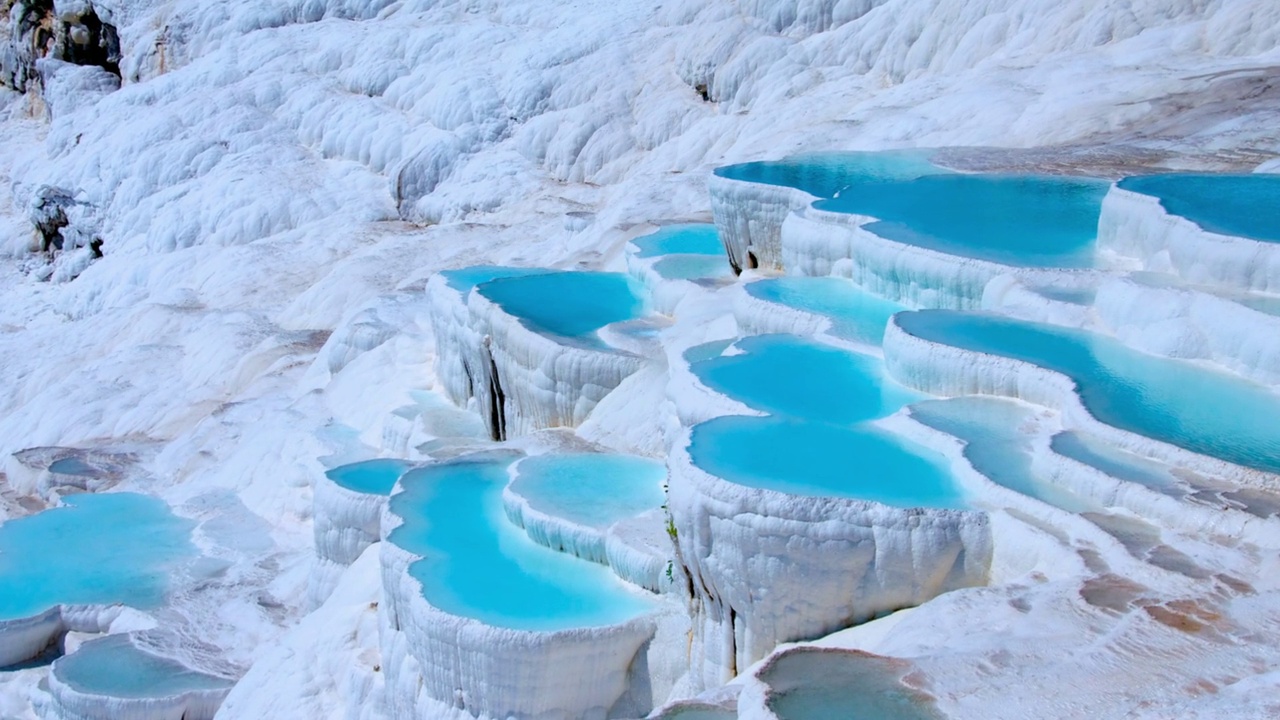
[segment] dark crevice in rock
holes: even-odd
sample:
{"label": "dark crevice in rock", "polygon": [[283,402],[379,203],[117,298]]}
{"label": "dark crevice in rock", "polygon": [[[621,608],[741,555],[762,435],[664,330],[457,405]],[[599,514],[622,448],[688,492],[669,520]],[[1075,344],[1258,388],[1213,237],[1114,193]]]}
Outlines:
{"label": "dark crevice in rock", "polygon": [[506,439],[505,417],[505,395],[500,381],[496,364],[490,354],[488,358],[490,368],[489,379],[490,383],[489,392],[489,420],[488,424],[490,433],[493,440],[502,441]]}
{"label": "dark crevice in rock", "polygon": [[0,83],[20,92],[41,92],[44,83],[36,64],[39,60],[48,58],[77,65],[98,67],[119,78],[120,73],[121,48],[119,34],[114,26],[103,21],[92,4],[86,4],[82,14],[58,16],[52,0],[0,0],[0,22],[7,22],[11,31],[8,36],[0,35],[5,44],[0,50]]}

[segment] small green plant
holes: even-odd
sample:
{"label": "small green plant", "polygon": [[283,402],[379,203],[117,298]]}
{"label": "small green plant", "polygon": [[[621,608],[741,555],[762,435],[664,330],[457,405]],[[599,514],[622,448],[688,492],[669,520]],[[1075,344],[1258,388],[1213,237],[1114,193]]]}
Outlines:
{"label": "small green plant", "polygon": [[674,563],[670,560],[667,564],[665,574],[667,579],[669,583],[674,583],[673,571]]}
{"label": "small green plant", "polygon": [[668,515],[666,521],[666,529],[668,534],[672,539],[673,541],[677,539],[678,532],[673,520],[672,516]]}

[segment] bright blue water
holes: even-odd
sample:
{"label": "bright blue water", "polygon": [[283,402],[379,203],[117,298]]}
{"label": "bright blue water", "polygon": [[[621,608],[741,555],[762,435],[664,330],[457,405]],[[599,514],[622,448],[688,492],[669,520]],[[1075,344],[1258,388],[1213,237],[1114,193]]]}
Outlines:
{"label": "bright blue water", "polygon": [[919,311],[897,315],[899,324],[906,332],[932,341],[1029,362],[1068,376],[1076,382],[1084,406],[1102,422],[1226,461],[1271,472],[1280,472],[1280,402],[1280,397],[1263,386],[1186,362],[1139,353],[1112,339],[1092,333],[982,314],[950,311]]}
{"label": "bright blue water", "polygon": [[1186,495],[1186,488],[1169,472],[1167,467],[1143,457],[1114,447],[1092,436],[1072,431],[1056,434],[1051,440],[1051,448],[1054,452],[1095,468],[1115,478],[1140,484],[1158,492],[1175,496]]}
{"label": "bright blue water", "polygon": [[632,240],[631,243],[637,247],[638,251],[635,256],[639,258],[647,258],[665,255],[683,254],[725,256],[725,250],[714,224],[702,223],[691,223],[665,226],[655,232]]}
{"label": "bright blue water", "polygon": [[78,457],[67,457],[55,461],[49,465],[48,470],[52,473],[77,476],[94,476],[99,474],[99,470],[87,464]]}
{"label": "bright blue water", "polygon": [[569,339],[597,340],[596,331],[611,323],[634,319],[642,315],[645,309],[640,288],[624,274],[582,271],[578,272],[555,272],[519,277],[502,278],[478,285],[476,290],[535,332]]}
{"label": "bright blue water", "polygon": [[1109,187],[1105,181],[1057,176],[991,175],[950,175],[931,175],[907,181],[871,183],[848,190],[835,199],[814,203],[818,209],[871,216],[881,220],[865,226],[870,232],[895,241],[952,254],[1023,267],[1087,267],[1092,265],[1101,202]]}
{"label": "bright blue water", "polygon": [[893,506],[957,508],[964,506],[962,495],[949,473],[946,460],[939,454],[886,432],[868,427],[847,427],[780,417],[723,416],[694,426],[688,451],[694,463],[706,472],[741,485],[800,495],[842,497],[871,500]]}
{"label": "bright blue water", "polygon": [[619,521],[662,506],[665,501],[664,485],[667,475],[664,464],[640,457],[608,454],[569,454],[565,455],[541,455],[521,461],[517,467],[518,474],[510,486],[511,491],[526,499],[533,509],[583,525],[603,529]]}
{"label": "bright blue water", "polygon": [[1280,242],[1280,175],[1268,174],[1231,175],[1227,174],[1167,174],[1126,178],[1117,184],[1121,189],[1156,197],[1168,213],[1189,219],[1207,231],[1268,242]]}
{"label": "bright blue water", "polygon": [[379,458],[335,467],[326,472],[326,476],[340,486],[355,492],[380,495],[389,495],[400,475],[413,465],[409,461],[389,458]]}
{"label": "bright blue water", "polygon": [[635,617],[652,608],[652,600],[626,587],[608,568],[563,554],[537,544],[505,518],[500,495],[506,483],[509,460],[475,461],[462,460],[411,470],[400,480],[404,491],[391,498],[390,509],[405,521],[388,536],[391,542],[423,558],[410,566],[409,573],[421,583],[426,599],[436,607],[452,614],[474,618],[493,626],[524,630],[546,631],[613,624]]}
{"label": "bright blue water", "polygon": [[498,279],[543,274],[551,271],[544,268],[520,268],[503,266],[479,265],[453,270],[447,270],[440,273],[446,280],[448,285],[458,291],[464,293],[468,292],[477,285]]}
{"label": "bright blue water", "polygon": [[52,667],[53,674],[79,692],[110,697],[135,699],[168,697],[192,691],[226,689],[234,685],[233,681],[195,671],[176,661],[150,654],[139,649],[123,634],[83,643],[78,650],[55,661]]}
{"label": "bright blue water", "polygon": [[847,351],[791,335],[764,335],[744,338],[735,343],[741,353],[702,360],[691,365],[691,370],[704,384],[757,410],[821,422],[845,424],[886,416],[922,396],[895,383],[886,376],[882,360],[873,356]]}
{"label": "bright blue water", "polygon": [[725,278],[733,276],[732,269],[722,252],[718,256],[702,255],[672,255],[661,258],[653,266],[655,271],[663,278],[669,280],[691,280]]}
{"label": "bright blue water", "polygon": [[864,292],[847,279],[828,277],[779,277],[746,284],[746,291],[756,298],[828,317],[832,322],[832,335],[877,346],[881,344],[885,328],[890,317],[905,308],[895,303]]}
{"label": "bright blue water", "polygon": [[66,505],[29,516],[0,523],[0,621],[33,616],[59,604],[123,604],[147,610],[162,604],[169,579],[182,562],[197,555],[189,539],[194,523],[174,516],[163,501],[147,496],[127,493],[109,493],[98,495],[80,494],[64,499]]}
{"label": "bright blue water", "polygon": [[912,417],[925,425],[958,438],[966,444],[964,454],[969,463],[979,472],[997,484],[1069,511],[1078,513],[1100,510],[1099,506],[1038,476],[1032,469],[1032,446],[1030,436],[1019,429],[1033,421],[1031,411],[1015,402],[998,398],[973,396],[917,403],[910,408]]}
{"label": "bright blue water", "polygon": [[717,168],[715,174],[724,178],[763,184],[796,188],[819,198],[831,198],[848,189],[886,181],[905,180],[946,171],[928,161],[933,152],[926,150],[896,150],[894,151],[829,153],[797,156],[777,161],[754,162]]}

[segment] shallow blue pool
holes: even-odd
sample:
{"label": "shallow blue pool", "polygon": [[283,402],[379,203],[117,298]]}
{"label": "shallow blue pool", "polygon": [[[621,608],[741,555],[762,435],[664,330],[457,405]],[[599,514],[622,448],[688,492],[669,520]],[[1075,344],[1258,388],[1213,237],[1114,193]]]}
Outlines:
{"label": "shallow blue pool", "polygon": [[582,525],[603,529],[617,522],[662,506],[665,501],[664,484],[667,477],[665,464],[640,457],[610,454],[580,453],[563,455],[548,454],[525,459],[518,464],[516,477],[510,484],[511,491],[526,499],[532,509]]}
{"label": "shallow blue pool", "polygon": [[599,342],[595,331],[612,323],[639,318],[645,311],[642,290],[635,282],[623,274],[591,271],[562,271],[516,277],[501,278],[477,285],[476,291],[522,322],[529,330],[557,337]]}
{"label": "shallow blue pool", "polygon": [[99,470],[89,465],[79,458],[74,456],[60,459],[55,461],[49,465],[48,471],[52,473],[77,476],[94,476],[100,474]]}
{"label": "shallow blue pool", "polygon": [[733,277],[733,271],[723,253],[717,256],[703,255],[671,255],[663,257],[653,264],[654,270],[665,280],[705,280]]}
{"label": "shallow blue pool", "polygon": [[871,183],[848,189],[837,198],[814,203],[818,209],[871,216],[881,220],[864,226],[870,231],[887,239],[951,254],[1022,267],[1086,267],[1092,265],[1101,203],[1110,186],[1105,181],[1057,176],[948,174],[927,176],[906,181]]}
{"label": "shallow blue pool", "polygon": [[848,351],[790,335],[764,335],[744,338],[734,343],[740,353],[700,360],[691,364],[691,370],[704,384],[757,410],[821,422],[847,424],[886,416],[922,396],[894,382],[885,374],[882,360],[874,356]]}
{"label": "shallow blue pool", "polygon": [[885,431],[868,427],[847,427],[783,417],[723,416],[694,426],[688,451],[695,465],[711,474],[741,485],[800,495],[865,499],[900,507],[963,508],[963,495],[948,470],[948,463],[941,455]]}
{"label": "shallow blue pool", "polygon": [[664,226],[655,232],[630,240],[638,250],[635,256],[639,258],[646,258],[680,254],[724,256],[725,250],[714,224],[704,223],[690,223]]}
{"label": "shallow blue pool", "polygon": [[77,691],[88,694],[130,699],[170,697],[188,692],[230,689],[235,681],[198,672],[176,661],[139,650],[126,635],[116,635],[84,643],[78,650],[55,661],[51,670],[57,677]]}
{"label": "shallow blue pool", "polygon": [[379,458],[335,467],[326,472],[326,477],[345,488],[360,493],[383,495],[389,495],[398,479],[414,463],[404,460],[389,458]]}
{"label": "shallow blue pool", "polygon": [[964,454],[973,468],[997,484],[1063,509],[1078,513],[1100,510],[1100,506],[1038,476],[1033,470],[1031,437],[1022,429],[1033,420],[1032,411],[1014,401],[991,397],[972,396],[943,400],[926,401],[912,406],[910,415],[921,423],[957,438],[966,443]]}
{"label": "shallow blue pool", "polygon": [[1187,494],[1185,486],[1170,473],[1168,467],[1138,455],[1122,450],[1084,433],[1068,431],[1055,435],[1051,440],[1051,449],[1055,452],[1101,471],[1110,476],[1130,482],[1135,482],[1158,492],[1179,497]]}
{"label": "shallow blue pool", "polygon": [[551,271],[544,268],[523,268],[489,265],[478,265],[452,270],[445,270],[440,273],[446,280],[448,285],[459,292],[466,293],[477,285],[498,279],[543,274]]}
{"label": "shallow blue pool", "polygon": [[0,523],[0,621],[33,616],[61,604],[103,605],[120,603],[145,610],[162,604],[171,577],[183,562],[198,554],[189,537],[195,523],[174,516],[162,500],[132,493],[108,493],[99,495],[83,494],[64,498],[66,505],[29,516]]}
{"label": "shallow blue pool", "polygon": [[831,333],[836,336],[877,346],[881,344],[885,328],[891,315],[906,308],[893,302],[864,292],[847,279],[829,277],[779,277],[749,283],[745,286],[747,293],[756,298],[828,317],[832,323]]}
{"label": "shallow blue pool", "polygon": [[780,720],[944,720],[945,716],[937,710],[934,698],[929,694],[911,689],[900,680],[904,669],[892,667],[886,659],[875,656],[814,650],[800,650],[777,658],[763,673],[761,679],[771,688],[765,697],[766,707]]}
{"label": "shallow blue pool", "polygon": [[452,614],[474,618],[493,626],[524,630],[546,631],[607,625],[625,621],[652,609],[654,600],[626,586],[609,568],[554,551],[535,542],[505,518],[500,494],[507,483],[510,460],[460,460],[411,470],[401,480],[403,491],[391,498],[389,509],[405,521],[388,536],[391,542],[423,558],[410,566],[410,574],[421,583],[425,597],[434,606]]}
{"label": "shallow blue pool", "polygon": [[783,160],[754,162],[727,166],[715,169],[715,175],[725,178],[755,183],[796,188],[819,198],[831,198],[851,187],[894,180],[904,180],[947,171],[929,162],[932,150],[892,150],[873,152],[841,152],[794,156]]}
{"label": "shallow blue pool", "polygon": [[1110,338],[1083,331],[1021,321],[979,313],[929,310],[899,314],[898,323],[906,332],[925,339],[977,351],[1022,360],[1067,375],[1075,381],[1085,407],[1102,422],[1233,463],[1271,472],[1280,472],[1280,397],[1261,385],[1184,362],[1137,352]]}
{"label": "shallow blue pool", "polygon": [[1117,184],[1122,189],[1158,198],[1168,213],[1189,219],[1207,231],[1268,242],[1280,242],[1280,174],[1167,174],[1126,178]]}

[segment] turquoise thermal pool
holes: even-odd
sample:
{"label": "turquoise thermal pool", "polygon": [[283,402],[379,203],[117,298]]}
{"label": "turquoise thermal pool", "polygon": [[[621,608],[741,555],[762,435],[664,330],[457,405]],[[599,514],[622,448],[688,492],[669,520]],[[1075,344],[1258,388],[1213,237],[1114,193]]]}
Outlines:
{"label": "turquoise thermal pool", "polygon": [[758,299],[779,304],[830,318],[832,325],[830,332],[837,337],[878,346],[882,341],[885,328],[891,316],[906,308],[893,302],[862,291],[850,281],[832,277],[792,277],[769,278],[745,285],[746,293]]}
{"label": "turquoise thermal pool", "polygon": [[1280,242],[1280,174],[1167,174],[1126,178],[1117,184],[1121,189],[1157,198],[1168,213],[1186,218],[1207,231],[1225,235],[1242,237],[1265,242]]}
{"label": "turquoise thermal pool", "polygon": [[516,466],[516,475],[510,486],[510,491],[526,500],[532,509],[588,527],[606,528],[614,523],[662,506],[665,501],[664,485],[667,476],[665,464],[643,458],[623,455],[582,453],[562,455],[548,454],[525,459]]}
{"label": "turquoise thermal pool", "polygon": [[77,476],[86,476],[90,477],[98,475],[100,471],[86,463],[78,457],[67,457],[55,461],[49,465],[48,471],[52,473]]}
{"label": "turquoise thermal pool", "polygon": [[439,273],[445,278],[448,285],[459,292],[467,293],[477,285],[499,279],[544,274],[552,271],[542,268],[522,268],[505,266],[479,265],[453,270],[446,270]]}
{"label": "turquoise thermal pool", "polygon": [[1020,267],[1085,267],[1092,266],[1101,204],[1110,186],[1106,181],[1058,176],[949,174],[927,176],[907,181],[870,183],[844,191],[836,198],[814,203],[821,210],[870,216],[879,219],[864,228],[890,240],[951,254]]}
{"label": "turquoise thermal pool", "polygon": [[522,322],[529,330],[556,337],[599,342],[596,331],[612,323],[635,319],[644,314],[643,290],[624,274],[587,271],[561,271],[515,277],[501,278],[477,285],[476,291]]}
{"label": "turquoise thermal pool", "polygon": [[1033,470],[1031,437],[1022,429],[1034,420],[1032,410],[1014,401],[993,397],[971,396],[917,403],[910,408],[912,417],[923,424],[955,437],[965,443],[964,456],[978,472],[999,485],[1066,510],[1079,513],[1100,510],[1099,506],[1038,476]]}
{"label": "turquoise thermal pool", "polygon": [[736,484],[798,495],[841,497],[870,500],[897,507],[964,508],[963,496],[941,455],[888,432],[868,427],[847,427],[780,417],[723,416],[694,426],[688,451],[694,464],[705,471]]}
{"label": "turquoise thermal pool", "polygon": [[492,626],[529,631],[549,631],[617,624],[650,611],[654,601],[623,583],[606,567],[551,550],[530,540],[526,534],[506,519],[500,495],[508,480],[509,459],[467,459],[413,469],[401,479],[402,491],[391,498],[390,510],[404,520],[389,536],[389,541],[422,558],[410,565],[409,574],[421,583],[425,598],[434,606],[451,614],[473,618]]}
{"label": "turquoise thermal pool", "polygon": [[380,458],[338,466],[326,472],[326,476],[340,486],[358,493],[381,495],[389,495],[398,479],[413,463],[404,460],[388,458]]}
{"label": "turquoise thermal pool", "polygon": [[194,522],[174,516],[163,501],[144,495],[125,493],[107,493],[98,495],[84,494],[64,498],[65,505],[25,517],[0,523],[0,621],[34,616],[58,605],[99,605],[122,604],[146,610],[162,604],[171,578],[184,562],[198,555],[189,538]]}
{"label": "turquoise thermal pool", "polygon": [[896,321],[905,332],[925,340],[1028,362],[1071,377],[1085,407],[1101,422],[1229,462],[1270,472],[1280,472],[1280,427],[1274,420],[1280,416],[1280,397],[1263,386],[1186,362],[1141,353],[1107,337],[1083,331],[1021,321],[979,313],[929,310],[899,314]]}
{"label": "turquoise thermal pool", "polygon": [[909,180],[922,176],[948,172],[928,161],[933,152],[925,150],[898,150],[894,151],[828,153],[796,156],[776,161],[753,162],[722,167],[715,170],[715,175],[727,179],[794,188],[819,198],[832,198],[850,189],[883,182]]}
{"label": "turquoise thermal pool", "polygon": [[665,280],[691,280],[726,278],[733,276],[732,269],[722,252],[719,256],[699,255],[671,255],[661,258],[654,263],[653,268]]}
{"label": "turquoise thermal pool", "polygon": [[652,233],[634,239],[630,241],[638,250],[634,257],[649,258],[667,255],[704,255],[724,258],[724,248],[715,225],[707,223],[690,223],[664,226]]}
{"label": "turquoise thermal pool", "polygon": [[151,654],[136,647],[126,635],[116,635],[84,643],[78,650],[55,661],[52,667],[53,674],[73,689],[84,694],[133,699],[170,697],[190,692],[228,690],[235,682],[231,680],[195,671],[175,660]]}
{"label": "turquoise thermal pool", "polygon": [[743,338],[733,345],[740,352],[700,360],[691,364],[691,371],[708,387],[761,411],[828,423],[846,424],[886,416],[922,396],[895,383],[885,374],[882,360],[874,356],[849,351],[790,335],[765,335]]}

